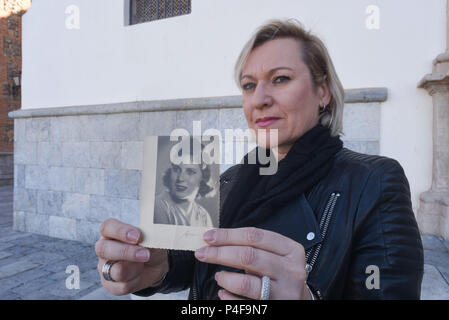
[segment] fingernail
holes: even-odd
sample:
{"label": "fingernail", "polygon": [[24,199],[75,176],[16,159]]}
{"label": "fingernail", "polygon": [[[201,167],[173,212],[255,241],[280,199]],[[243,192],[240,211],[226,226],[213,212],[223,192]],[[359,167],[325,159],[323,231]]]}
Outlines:
{"label": "fingernail", "polygon": [[218,281],[219,273],[221,272],[216,272],[218,273],[215,273],[214,279],[217,281]]}
{"label": "fingernail", "polygon": [[214,242],[216,239],[216,231],[214,230],[210,230],[208,231],[203,235],[203,239],[207,242]]}
{"label": "fingernail", "polygon": [[195,256],[199,259],[201,260],[205,258],[205,255],[206,247],[202,247],[204,248],[201,248],[195,251]]}
{"label": "fingernail", "polygon": [[136,259],[140,261],[144,261],[145,262],[149,260],[149,251],[145,249],[140,249],[142,250],[138,250],[136,254]]}
{"label": "fingernail", "polygon": [[132,230],[127,233],[127,238],[129,241],[136,242],[138,240],[139,236],[138,232],[136,230]]}

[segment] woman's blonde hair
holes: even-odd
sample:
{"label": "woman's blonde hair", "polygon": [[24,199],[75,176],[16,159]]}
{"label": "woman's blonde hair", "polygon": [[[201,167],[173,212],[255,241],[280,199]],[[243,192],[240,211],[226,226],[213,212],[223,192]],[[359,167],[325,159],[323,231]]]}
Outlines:
{"label": "woman's blonde hair", "polygon": [[342,122],[344,103],[344,90],[325,45],[318,37],[305,30],[301,23],[295,19],[281,20],[271,20],[259,27],[243,48],[235,65],[234,76],[238,87],[242,90],[240,81],[242,74],[242,70],[246,62],[249,55],[254,49],[271,40],[282,38],[292,38],[297,40],[301,45],[300,53],[304,63],[309,68],[314,89],[326,81],[331,94],[331,98],[330,102],[324,109],[320,111],[320,123],[324,126],[329,127],[333,137],[342,134]]}

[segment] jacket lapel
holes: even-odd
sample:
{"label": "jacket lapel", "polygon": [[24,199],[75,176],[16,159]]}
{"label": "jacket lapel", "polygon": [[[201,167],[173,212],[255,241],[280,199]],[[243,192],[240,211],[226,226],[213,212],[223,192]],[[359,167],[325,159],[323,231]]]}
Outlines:
{"label": "jacket lapel", "polygon": [[272,214],[270,218],[257,226],[257,227],[279,233],[303,245],[304,249],[306,250],[314,246],[322,241],[319,226],[316,220],[315,215],[303,193],[296,198],[296,199]]}

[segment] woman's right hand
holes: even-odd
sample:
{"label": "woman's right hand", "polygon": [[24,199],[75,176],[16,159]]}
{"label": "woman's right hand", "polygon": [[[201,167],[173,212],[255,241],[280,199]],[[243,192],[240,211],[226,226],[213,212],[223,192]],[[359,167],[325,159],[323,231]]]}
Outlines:
{"label": "woman's right hand", "polygon": [[[142,239],[142,233],[138,228],[121,222],[115,219],[106,219],[101,225],[100,230],[101,236],[95,246],[96,253],[99,258],[97,269],[100,274],[102,284],[105,289],[114,295],[122,295],[132,293],[154,285],[161,280],[168,271],[168,261],[167,250],[163,249],[149,249],[137,245]],[[108,260],[119,261],[114,263],[110,270],[110,277],[116,281],[106,281],[102,275],[102,270],[103,266]]]}

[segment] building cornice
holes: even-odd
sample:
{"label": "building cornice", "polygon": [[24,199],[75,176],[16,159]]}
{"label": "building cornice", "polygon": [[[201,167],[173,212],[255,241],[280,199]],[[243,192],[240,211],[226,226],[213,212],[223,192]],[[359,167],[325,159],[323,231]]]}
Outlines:
{"label": "building cornice", "polygon": [[[21,118],[39,117],[62,116],[88,115],[101,114],[140,112],[173,111],[204,109],[241,108],[241,95],[235,96],[224,96],[214,97],[196,98],[161,100],[145,101],[138,101],[97,105],[89,105],[30,109],[15,110],[9,113],[9,117],[14,119]],[[360,103],[383,102],[387,100],[388,94],[387,88],[373,88],[351,89],[345,90],[345,103]]]}

